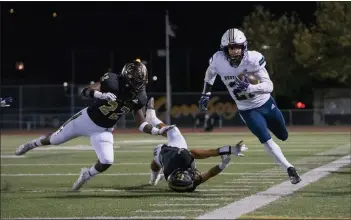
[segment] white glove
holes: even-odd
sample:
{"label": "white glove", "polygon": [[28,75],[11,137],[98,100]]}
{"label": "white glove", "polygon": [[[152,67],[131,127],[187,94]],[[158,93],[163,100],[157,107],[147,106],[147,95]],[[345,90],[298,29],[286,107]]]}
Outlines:
{"label": "white glove", "polygon": [[234,146],[225,146],[218,148],[218,153],[221,155],[228,155],[232,154],[236,156],[243,156],[245,155],[241,153],[245,151],[248,149],[244,143],[242,142],[244,141],[241,141]]}
{"label": "white glove", "polygon": [[176,125],[167,125],[169,126],[165,126],[160,129],[159,128],[158,134],[161,135],[165,134],[169,131],[176,127]]}
{"label": "white glove", "polygon": [[240,153],[246,151],[248,149],[245,144],[240,144],[242,145],[237,145],[233,147],[232,148],[232,154],[235,154],[233,155],[244,157],[244,154]]}
{"label": "white glove", "polygon": [[160,180],[162,180],[164,176],[163,174],[163,170],[161,167],[161,169],[157,175],[155,177],[155,173],[151,171],[150,176],[151,174],[150,182],[149,180],[149,185],[151,185],[156,186]]}
{"label": "white glove", "polygon": [[116,95],[113,95],[115,94],[109,92],[105,93],[102,93],[98,91],[96,91],[95,90],[94,95],[95,98],[109,101],[116,101],[116,97],[117,99]]}
{"label": "white glove", "polygon": [[228,166],[231,160],[231,156],[229,155],[221,155],[222,162],[223,163],[219,164],[219,168],[222,170]]}

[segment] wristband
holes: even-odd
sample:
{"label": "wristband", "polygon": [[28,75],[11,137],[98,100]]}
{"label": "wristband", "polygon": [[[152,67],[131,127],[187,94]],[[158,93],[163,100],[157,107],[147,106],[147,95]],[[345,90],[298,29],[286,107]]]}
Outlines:
{"label": "wristband", "polygon": [[224,146],[219,148],[218,147],[217,151],[219,155],[226,155],[231,154],[231,146]]}
{"label": "wristband", "polygon": [[155,127],[153,127],[151,131],[151,134],[154,135],[159,135],[159,129]]}

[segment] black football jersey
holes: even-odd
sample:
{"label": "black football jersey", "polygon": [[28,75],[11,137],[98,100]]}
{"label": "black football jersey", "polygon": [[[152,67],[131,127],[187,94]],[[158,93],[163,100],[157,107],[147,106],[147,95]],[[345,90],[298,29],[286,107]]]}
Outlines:
{"label": "black football jersey", "polygon": [[108,101],[99,99],[95,99],[92,103],[87,110],[89,116],[94,123],[100,127],[109,128],[113,127],[119,119],[122,116],[126,114],[131,111],[135,111],[140,109],[146,105],[147,101],[147,96],[145,90],[141,91],[135,98],[126,100],[123,99],[124,95],[122,94],[123,90],[122,85],[121,87],[120,79],[117,74],[113,73],[106,73],[100,80],[101,86],[100,90],[103,94],[109,92],[114,94],[118,97],[116,101]]}
{"label": "black football jersey", "polygon": [[163,166],[163,172],[166,180],[167,180],[169,175],[176,169],[180,168],[186,170],[186,169],[191,168],[191,164],[193,163],[194,159],[188,150],[183,148],[179,148],[166,146],[163,146],[160,153],[161,155],[161,162]]}

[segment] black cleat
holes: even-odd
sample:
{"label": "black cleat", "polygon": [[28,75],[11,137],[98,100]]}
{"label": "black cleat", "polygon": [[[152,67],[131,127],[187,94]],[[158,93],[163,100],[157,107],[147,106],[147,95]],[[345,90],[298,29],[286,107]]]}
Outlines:
{"label": "black cleat", "polygon": [[294,167],[289,167],[287,170],[289,177],[290,180],[292,184],[296,184],[300,182],[301,180],[301,179],[296,170]]}
{"label": "black cleat", "polygon": [[154,109],[154,99],[155,98],[151,97],[148,102],[147,105],[147,109]]}

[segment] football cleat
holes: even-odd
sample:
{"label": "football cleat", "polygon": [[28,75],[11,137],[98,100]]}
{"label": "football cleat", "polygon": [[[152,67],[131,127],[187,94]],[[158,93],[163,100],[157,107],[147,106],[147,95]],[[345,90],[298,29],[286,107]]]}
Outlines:
{"label": "football cleat", "polygon": [[91,177],[89,173],[89,169],[87,168],[82,168],[81,173],[79,177],[75,183],[74,183],[72,187],[73,191],[78,191]]}
{"label": "football cleat", "polygon": [[301,179],[296,170],[294,167],[289,167],[287,170],[289,177],[290,180],[292,184],[296,184],[300,182],[301,180]]}
{"label": "football cleat", "polygon": [[15,154],[15,155],[19,156],[22,155],[36,147],[35,144],[35,142],[33,141],[26,143],[19,146],[16,151]]}

